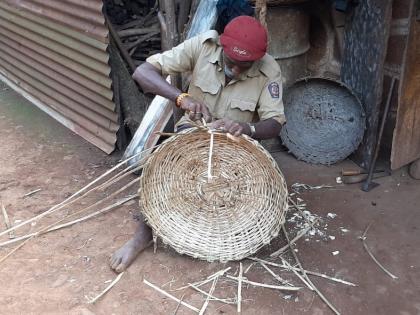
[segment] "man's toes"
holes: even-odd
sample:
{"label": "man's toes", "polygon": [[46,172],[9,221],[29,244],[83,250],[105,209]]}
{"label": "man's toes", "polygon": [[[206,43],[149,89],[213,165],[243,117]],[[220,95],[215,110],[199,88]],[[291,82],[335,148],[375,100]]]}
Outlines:
{"label": "man's toes", "polygon": [[112,269],[116,270],[116,269],[120,264],[122,260],[120,257],[112,257],[111,266]]}
{"label": "man's toes", "polygon": [[114,269],[115,271],[119,273],[120,273],[126,269],[127,267],[125,264],[121,263],[115,268]]}

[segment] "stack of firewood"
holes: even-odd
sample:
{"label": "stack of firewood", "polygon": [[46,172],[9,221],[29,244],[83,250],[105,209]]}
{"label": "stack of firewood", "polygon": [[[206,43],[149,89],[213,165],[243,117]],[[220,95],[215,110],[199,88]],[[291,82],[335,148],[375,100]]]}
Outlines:
{"label": "stack of firewood", "polygon": [[121,40],[125,48],[136,66],[144,62],[147,57],[161,51],[161,41],[160,28],[157,16],[157,12],[152,10],[146,16],[137,18],[122,25],[116,27],[117,33]]}
{"label": "stack of firewood", "polygon": [[182,34],[189,19],[193,14],[198,4],[199,0],[108,0],[104,0],[105,11],[112,36],[121,52],[125,60],[131,69],[143,63],[147,57],[163,50],[169,49],[179,43],[182,39]]}
{"label": "stack of firewood", "polygon": [[105,0],[105,11],[114,33],[115,39],[123,46],[121,48],[125,50],[127,56],[131,59],[135,67],[144,62],[147,57],[161,51],[161,40],[159,20],[157,19],[158,9],[157,2],[149,0]]}

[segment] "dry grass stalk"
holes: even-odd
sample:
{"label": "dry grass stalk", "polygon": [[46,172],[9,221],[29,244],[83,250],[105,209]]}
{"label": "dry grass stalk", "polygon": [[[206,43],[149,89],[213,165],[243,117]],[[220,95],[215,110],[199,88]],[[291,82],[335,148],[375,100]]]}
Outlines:
{"label": "dry grass stalk", "polygon": [[[12,226],[7,212],[6,209],[3,204],[1,204],[2,214],[3,214],[6,230],[10,229]],[[9,234],[9,238],[11,239],[15,238],[14,231],[10,231]]]}
{"label": "dry grass stalk", "polygon": [[215,289],[217,281],[218,281],[218,277],[217,277],[215,278],[214,279],[212,285],[205,301],[201,309],[200,310],[199,315],[203,315],[208,305],[210,297],[213,293]]}
{"label": "dry grass stalk", "polygon": [[[297,287],[283,286],[272,285],[256,282],[247,280],[247,279],[242,277],[242,280],[240,280],[244,283],[250,284],[254,286],[262,287],[279,290],[293,291],[297,291],[301,289],[301,287]],[[239,281],[239,279],[240,278],[229,275],[226,275],[227,278],[237,281]]]}
{"label": "dry grass stalk", "polygon": [[362,241],[364,249],[365,249],[368,254],[377,265],[389,276],[393,279],[398,279],[398,277],[394,275],[385,268],[376,258],[370,250],[366,242],[367,237],[367,233],[372,223],[370,223],[365,230],[361,237],[358,238]]}
{"label": "dry grass stalk", "polygon": [[200,312],[200,310],[193,306],[177,298],[165,291],[161,289],[155,285],[151,283],[145,279],[143,279],[143,282],[147,285],[151,287],[162,294],[174,300],[192,310],[198,313]]}
{"label": "dry grass stalk", "polygon": [[[351,286],[357,286],[357,285],[351,282],[337,278],[328,276],[324,274],[312,271],[306,270],[305,268],[305,272],[308,274],[324,278],[332,281],[337,282]],[[293,269],[297,271],[300,271],[300,269],[289,265],[289,266],[283,265],[285,264],[280,264],[264,260],[259,258],[253,257],[248,257],[248,259],[264,263],[265,264],[281,268],[285,268],[291,271]]]}
{"label": "dry grass stalk", "polygon": [[[328,300],[317,288],[312,282],[307,275],[300,262],[297,255],[293,249],[292,251],[291,251],[297,263],[299,268],[306,280],[313,289],[318,295],[330,308],[335,314],[340,315],[340,313]],[[284,234],[288,242],[290,243],[290,239],[284,226],[283,224],[282,229]]]}
{"label": "dry grass stalk", "polygon": [[241,294],[242,290],[242,283],[243,277],[242,279],[243,273],[243,267],[241,261],[239,264],[238,287],[237,304],[237,312],[240,313],[241,311],[241,302],[242,298]]}
{"label": "dry grass stalk", "polygon": [[89,304],[93,304],[105,294],[120,280],[124,273],[125,272],[122,272],[103,290],[100,294],[93,299],[88,302]]}
{"label": "dry grass stalk", "polygon": [[[129,161],[135,158],[139,155],[143,154],[147,151],[156,148],[154,147],[147,150],[140,152],[125,160],[119,163],[115,166],[107,171],[91,182],[70,196],[60,203],[43,212],[38,215],[20,223],[4,231],[0,232],[0,236],[10,232],[39,219],[45,216],[61,209],[66,206],[71,204],[90,193],[97,190],[97,187],[94,188],[86,192],[85,191],[100,181],[114,171]],[[82,195],[83,191],[85,193]]]}
{"label": "dry grass stalk", "polygon": [[103,214],[110,211],[127,202],[138,197],[137,195],[133,195],[122,199],[111,205],[90,214],[81,218],[66,223],[59,225],[55,225],[48,229],[43,232],[40,231],[33,233],[21,236],[12,240],[0,243],[0,247],[1,247],[29,238],[33,236],[44,234],[61,229],[67,227],[71,226],[77,223],[82,222],[98,215]]}

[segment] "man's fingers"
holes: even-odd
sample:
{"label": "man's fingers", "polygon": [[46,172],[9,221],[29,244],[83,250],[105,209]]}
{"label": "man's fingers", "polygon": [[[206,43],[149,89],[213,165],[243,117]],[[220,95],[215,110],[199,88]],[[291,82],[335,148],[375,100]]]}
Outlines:
{"label": "man's fingers", "polygon": [[224,127],[224,121],[222,120],[219,120],[215,121],[211,124],[212,128],[216,129],[220,129],[223,125]]}
{"label": "man's fingers", "polygon": [[207,107],[208,106],[202,105],[201,107],[201,111],[206,122],[210,122],[212,118],[212,117]]}

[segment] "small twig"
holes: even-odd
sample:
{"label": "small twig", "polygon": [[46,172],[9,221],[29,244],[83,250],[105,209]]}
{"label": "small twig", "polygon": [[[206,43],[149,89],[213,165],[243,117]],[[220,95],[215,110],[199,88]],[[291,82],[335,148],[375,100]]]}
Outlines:
{"label": "small twig", "polygon": [[214,278],[212,285],[205,301],[200,310],[199,315],[203,315],[208,305],[210,297],[213,293],[215,289],[217,281],[218,281],[218,277]]}
{"label": "small twig", "polygon": [[172,295],[161,289],[155,285],[151,283],[145,279],[143,279],[143,282],[147,285],[151,287],[162,294],[174,300],[192,310],[198,313],[200,312],[200,310],[193,306],[177,298]]}
{"label": "small twig", "polygon": [[393,279],[398,279],[398,277],[394,275],[383,266],[377,259],[370,250],[367,245],[366,238],[367,240],[367,233],[369,229],[372,224],[372,221],[367,227],[361,237],[358,238],[362,241],[362,243],[364,248],[368,254],[377,265],[389,276]]}
{"label": "small twig", "polygon": [[88,302],[89,304],[93,304],[105,294],[120,280],[124,273],[125,272],[122,272],[103,290],[100,294],[93,299]]}
{"label": "small twig", "polygon": [[240,261],[239,268],[238,283],[238,287],[237,304],[237,312],[240,313],[241,311],[241,302],[242,298],[241,294],[242,290],[242,283],[243,277],[242,279],[243,273],[243,267],[241,262]]}
{"label": "small twig", "polygon": [[22,196],[22,198],[25,198],[34,194],[42,190],[41,188],[34,190],[29,192]]}
{"label": "small twig", "polygon": [[[12,226],[7,212],[6,209],[2,203],[1,205],[2,213],[4,218],[5,224],[6,229],[10,229]],[[9,232],[9,238],[11,239],[15,238],[14,232],[13,230]]]}
{"label": "small twig", "polygon": [[[296,291],[300,290],[302,288],[300,287],[281,286],[273,285],[271,285],[257,282],[251,281],[248,280],[242,277],[242,280],[240,280],[244,283],[250,284],[254,286],[262,287],[279,290]],[[230,275],[226,275],[227,278],[234,280],[239,281],[238,277],[235,277]]]}

